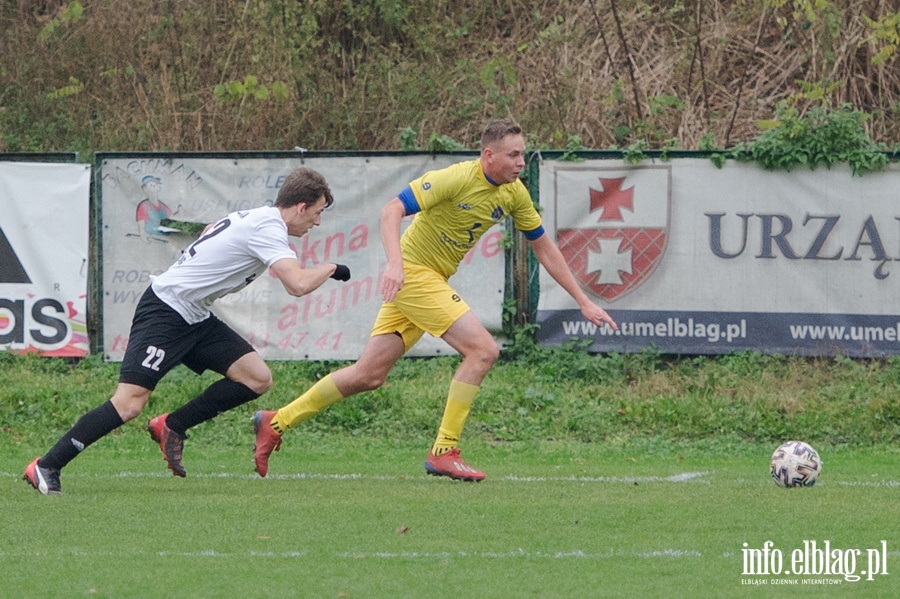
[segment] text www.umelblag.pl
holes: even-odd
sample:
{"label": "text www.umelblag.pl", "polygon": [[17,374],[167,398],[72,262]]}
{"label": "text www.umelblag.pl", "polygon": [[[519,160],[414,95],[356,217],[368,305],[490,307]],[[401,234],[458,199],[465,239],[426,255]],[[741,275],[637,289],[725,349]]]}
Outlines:
{"label": "text www.umelblag.pl", "polygon": [[684,319],[674,317],[656,322],[643,322],[629,321],[619,323],[619,330],[614,330],[605,323],[599,326],[587,321],[562,321],[563,334],[575,336],[597,336],[655,337],[676,338],[698,338],[713,343],[723,342],[728,343],[747,338],[747,324],[745,318],[732,322],[714,322],[702,321],[692,317]]}
{"label": "text www.umelblag.pl", "polygon": [[[685,318],[671,317],[664,320],[650,321],[624,321],[619,323],[619,330],[615,331],[606,324],[599,326],[584,320],[569,320],[561,322],[564,335],[584,337],[606,337],[619,336],[641,338],[670,338],[701,339],[711,343],[732,343],[747,339],[750,327],[745,319],[714,321],[691,317]],[[798,341],[814,341],[857,342],[873,343],[880,342],[900,342],[900,321],[894,325],[885,326],[863,325],[786,325],[789,338]],[[760,327],[758,321],[755,326]]]}

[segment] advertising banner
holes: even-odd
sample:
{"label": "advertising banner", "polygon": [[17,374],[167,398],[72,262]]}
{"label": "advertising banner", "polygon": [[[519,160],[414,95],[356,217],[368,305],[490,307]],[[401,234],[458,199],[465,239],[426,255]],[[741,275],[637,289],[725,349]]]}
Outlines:
{"label": "advertising banner", "polygon": [[749,164],[728,162],[721,170],[706,158],[680,158],[665,162],[655,160],[633,165],[618,159],[591,159],[580,162],[546,160],[540,164],[540,200],[547,230],[553,235],[583,289],[619,323],[619,331],[585,322],[571,298],[542,270],[538,310],[539,340],[545,346],[586,339],[592,352],[635,352],[651,346],[664,353],[719,354],[746,350],[803,355],[870,357],[900,354],[900,164],[892,163],[887,170],[858,177],[845,167],[772,173]]}
{"label": "advertising banner", "polygon": [[89,354],[86,313],[89,264],[88,259],[89,203],[91,166],[86,164],[28,163],[0,162],[0,351],[36,352],[48,356],[83,357]]}
{"label": "advertising banner", "polygon": [[[413,179],[426,172],[472,157],[455,155],[281,156],[198,157],[167,154],[163,157],[111,155],[100,160],[100,190],[102,202],[103,304],[103,347],[107,360],[120,361],[124,354],[135,304],[150,282],[150,277],[167,269],[198,234],[183,232],[178,223],[210,223],[234,211],[272,204],[286,175],[302,165],[323,173],[330,185],[336,202],[323,214],[322,223],[301,238],[291,238],[302,267],[331,261],[348,265],[353,276],[349,282],[330,281],[308,296],[290,297],[275,276],[263,276],[237,293],[218,299],[212,310],[253,344],[264,358],[278,360],[356,359],[364,348],[381,301],[377,283],[385,265],[379,226],[381,208]],[[503,231],[499,226],[481,238],[450,282],[493,333],[501,335],[504,282]],[[443,341],[425,335],[410,355],[436,355],[454,352]]]}

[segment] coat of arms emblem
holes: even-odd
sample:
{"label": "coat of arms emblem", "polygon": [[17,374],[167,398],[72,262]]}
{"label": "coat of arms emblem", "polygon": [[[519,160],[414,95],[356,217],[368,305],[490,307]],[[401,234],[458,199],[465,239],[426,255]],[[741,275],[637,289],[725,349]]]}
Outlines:
{"label": "coat of arms emblem", "polygon": [[[570,268],[580,283],[589,293],[608,301],[613,301],[632,291],[646,281],[661,261],[667,244],[669,224],[669,167],[636,168],[629,170],[619,170],[615,176],[596,176],[579,192],[570,185],[566,192],[584,193],[575,209],[557,217],[557,243]],[[573,198],[567,198],[565,202],[573,202]]]}

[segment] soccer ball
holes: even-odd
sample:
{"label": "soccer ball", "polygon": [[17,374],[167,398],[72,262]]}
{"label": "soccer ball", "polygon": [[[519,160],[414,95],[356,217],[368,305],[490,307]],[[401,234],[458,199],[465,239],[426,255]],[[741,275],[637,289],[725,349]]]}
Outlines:
{"label": "soccer ball", "polygon": [[822,471],[822,461],[818,453],[808,444],[802,441],[792,440],[783,444],[776,449],[771,458],[770,467],[771,476],[779,486],[787,488],[813,486]]}

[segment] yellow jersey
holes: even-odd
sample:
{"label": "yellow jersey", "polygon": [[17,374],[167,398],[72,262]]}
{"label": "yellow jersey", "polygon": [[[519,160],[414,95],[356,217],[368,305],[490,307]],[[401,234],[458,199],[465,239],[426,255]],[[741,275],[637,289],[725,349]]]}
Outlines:
{"label": "yellow jersey", "polygon": [[447,278],[455,273],[460,262],[486,231],[509,216],[513,219],[514,226],[523,232],[528,239],[535,240],[544,233],[541,219],[524,184],[519,180],[506,184],[495,184],[484,173],[478,159],[455,164],[440,170],[431,171],[410,183],[398,196],[405,207],[406,215],[416,215],[401,237],[401,250],[404,261],[430,268]]}

